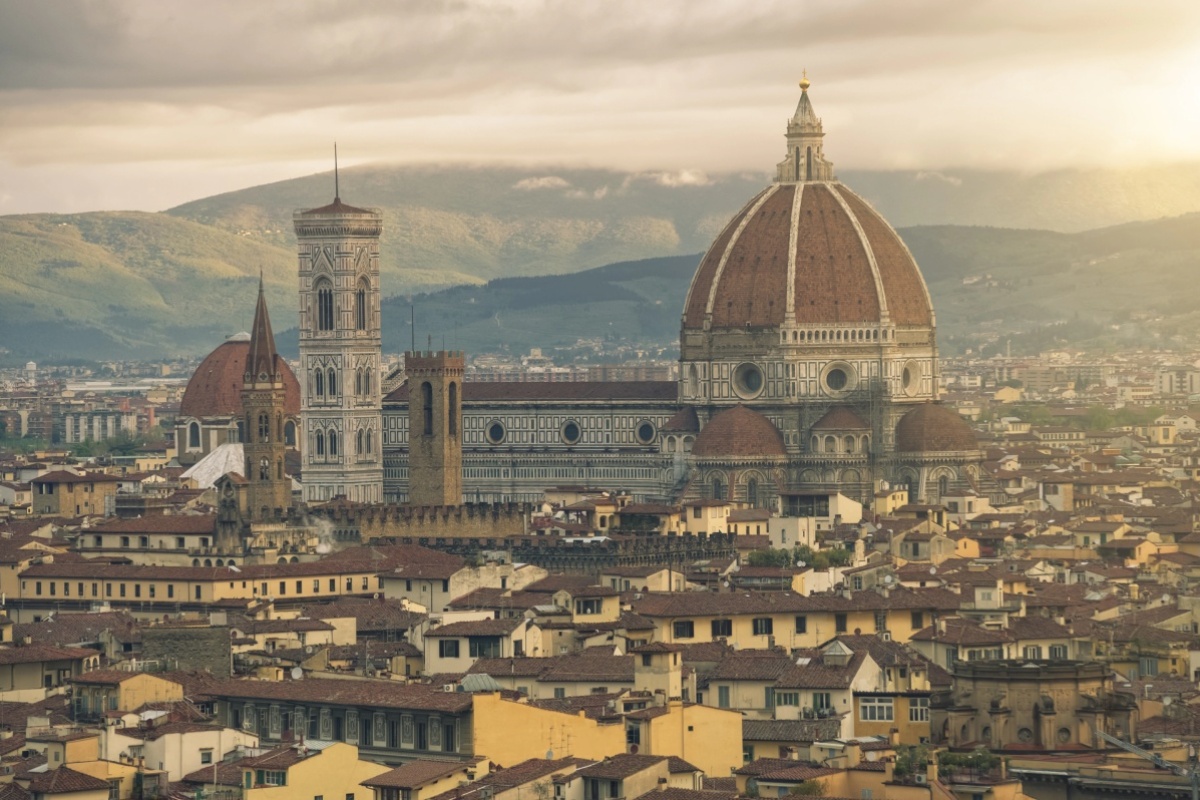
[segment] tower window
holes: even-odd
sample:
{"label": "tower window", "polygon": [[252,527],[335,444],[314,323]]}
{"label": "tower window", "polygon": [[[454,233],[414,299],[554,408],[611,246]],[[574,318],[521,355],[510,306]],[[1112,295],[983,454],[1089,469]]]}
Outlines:
{"label": "tower window", "polygon": [[357,453],[361,454],[365,452],[364,432],[361,429],[356,432],[356,449]]}
{"label": "tower window", "polygon": [[448,416],[448,432],[450,436],[458,436],[458,391],[456,382],[451,382],[448,387],[449,399],[447,412]]}
{"label": "tower window", "polygon": [[335,371],[331,366],[327,371],[327,385],[329,397],[336,397],[338,391],[337,376]]}
{"label": "tower window", "polygon": [[258,442],[266,443],[270,441],[270,419],[268,414],[264,413],[260,413],[258,419]]}
{"label": "tower window", "polygon": [[319,397],[324,396],[325,393],[324,388],[324,370],[319,368],[315,371],[314,380],[314,394]]}
{"label": "tower window", "polygon": [[333,294],[332,286],[326,281],[321,281],[317,286],[317,330],[322,331],[332,331],[334,327]]}
{"label": "tower window", "polygon": [[367,298],[367,294],[364,287],[360,286],[356,293],[356,329],[361,331],[367,329],[367,311],[366,306]]}
{"label": "tower window", "polygon": [[188,447],[197,448],[201,447],[200,426],[198,422],[191,422],[188,427]]}
{"label": "tower window", "polygon": [[318,431],[315,435],[314,445],[315,444],[314,450],[317,456],[324,456],[325,452],[325,438],[323,432]]}
{"label": "tower window", "polygon": [[296,428],[295,423],[289,420],[284,424],[284,442],[289,446],[295,446],[296,442]]}
{"label": "tower window", "polygon": [[338,437],[336,431],[329,431],[328,436],[328,451],[330,456],[334,456],[338,455]]}
{"label": "tower window", "polygon": [[421,387],[423,422],[423,432],[425,436],[433,436],[433,390],[432,385],[428,382],[424,382]]}

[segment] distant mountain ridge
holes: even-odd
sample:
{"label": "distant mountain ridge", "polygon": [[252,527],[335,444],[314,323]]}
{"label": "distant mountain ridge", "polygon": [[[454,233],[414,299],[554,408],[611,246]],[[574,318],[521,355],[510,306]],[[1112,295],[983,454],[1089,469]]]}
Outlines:
{"label": "distant mountain ridge", "polygon": [[[689,271],[681,265],[703,250],[730,217],[768,181],[765,175],[713,175],[506,167],[361,167],[342,171],[342,192],[347,203],[380,207],[384,215],[383,283],[386,296],[419,294],[418,320],[469,343],[473,325],[482,333],[472,348],[527,345],[596,335],[600,319],[617,333],[673,342]],[[291,218],[294,209],[322,205],[332,199],[331,175],[314,175],[201,199],[158,214],[126,212],[0,216],[0,352],[0,359],[127,358],[204,353],[251,321],[254,282],[262,269],[278,331],[294,322],[296,263]],[[1107,281],[1125,292],[1117,300],[1179,307],[1194,300],[1186,270],[1198,250],[1196,218],[1126,222],[1200,209],[1200,164],[1157,169],[1066,171],[1035,176],[973,172],[844,172],[841,178],[897,225],[925,224],[903,230],[929,280],[946,341],[1004,309],[999,325],[1029,326],[1076,312],[1073,295],[1092,297],[1092,305],[1077,310],[1092,317],[1111,305],[1094,280],[1108,269]],[[1008,289],[991,293],[987,307],[975,307],[979,289],[962,287],[961,278],[983,271],[1006,277]],[[473,308],[450,314],[442,303],[456,301],[491,308],[493,329],[476,319]],[[399,299],[387,317],[388,330],[407,332],[407,300]],[[571,281],[570,273],[646,259],[652,261]],[[1176,283],[1167,294],[1151,292],[1154,270]],[[965,228],[936,222],[1038,227],[1044,230]],[[543,283],[507,283],[506,278],[556,275]],[[1052,233],[1116,222],[1123,225],[1075,234]],[[443,287],[481,285],[490,282],[484,295]],[[1011,282],[1033,280],[1040,290],[1026,294]],[[534,309],[532,316],[508,313],[518,307]],[[1102,260],[1090,271],[1079,265],[1094,258]],[[1131,269],[1140,280],[1125,284]]]}

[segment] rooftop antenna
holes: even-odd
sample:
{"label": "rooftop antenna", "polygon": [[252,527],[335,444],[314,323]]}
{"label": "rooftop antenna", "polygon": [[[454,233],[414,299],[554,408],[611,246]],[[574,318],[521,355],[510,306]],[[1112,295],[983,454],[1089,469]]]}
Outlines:
{"label": "rooftop antenna", "polygon": [[411,344],[410,351],[415,353],[415,303],[410,303],[410,336]]}
{"label": "rooftop antenna", "polygon": [[337,145],[335,140],[334,145],[334,155],[335,177],[335,201],[340,199],[340,194],[339,177],[338,166]]}

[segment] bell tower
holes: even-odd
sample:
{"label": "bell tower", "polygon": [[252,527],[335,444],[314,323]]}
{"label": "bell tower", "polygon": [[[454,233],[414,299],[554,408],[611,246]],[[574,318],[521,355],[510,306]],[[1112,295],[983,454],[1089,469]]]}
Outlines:
{"label": "bell tower", "polygon": [[243,379],[242,402],[244,413],[244,440],[243,445],[249,519],[253,522],[275,521],[284,518],[291,504],[291,479],[285,474],[285,393],[280,359],[276,352],[261,276],[259,291]]}
{"label": "bell tower", "polygon": [[408,450],[409,504],[423,506],[456,506],[462,503],[462,422],[461,395],[465,364],[463,351],[406,352],[405,363],[409,393],[408,403],[409,423]]}
{"label": "bell tower", "polygon": [[305,502],[324,502],[341,495],[351,502],[380,503],[383,498],[381,355],[379,255],[382,215],[378,210],[352,207],[336,196],[330,205],[293,214],[298,243],[300,315],[301,450],[303,467],[303,495]]}

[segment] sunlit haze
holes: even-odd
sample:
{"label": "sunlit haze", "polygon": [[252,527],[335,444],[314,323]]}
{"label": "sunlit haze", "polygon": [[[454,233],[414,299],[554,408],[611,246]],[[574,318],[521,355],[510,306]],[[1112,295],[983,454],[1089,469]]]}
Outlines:
{"label": "sunlit haze", "polygon": [[206,195],[329,169],[332,141],[338,140],[344,162],[571,164],[681,173],[690,177],[735,170],[767,174],[782,154],[783,123],[795,107],[801,70],[808,68],[814,105],[826,124],[828,154],[839,169],[1013,169],[1027,172],[1075,166],[1125,167],[1200,159],[1200,4],[1193,2],[800,2],[310,2],[5,2],[0,3],[0,213],[163,208]]}

